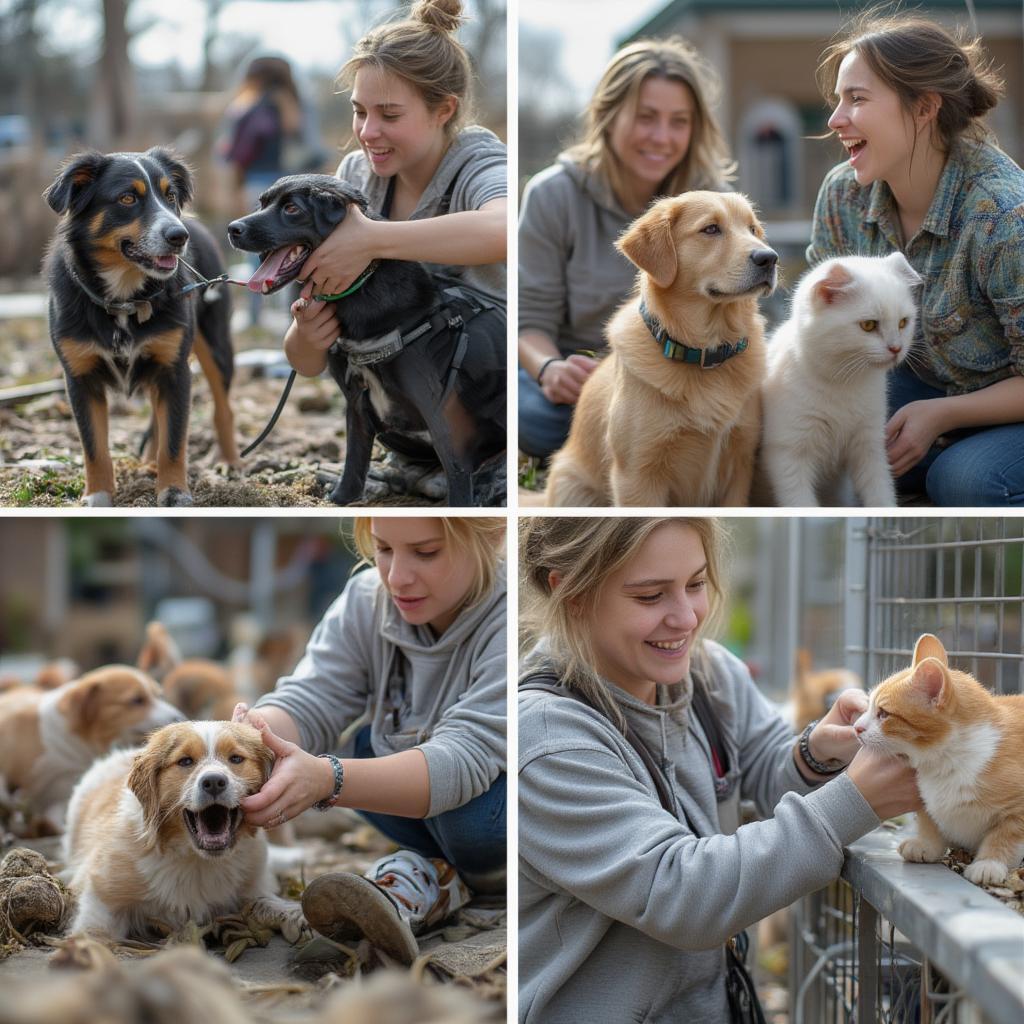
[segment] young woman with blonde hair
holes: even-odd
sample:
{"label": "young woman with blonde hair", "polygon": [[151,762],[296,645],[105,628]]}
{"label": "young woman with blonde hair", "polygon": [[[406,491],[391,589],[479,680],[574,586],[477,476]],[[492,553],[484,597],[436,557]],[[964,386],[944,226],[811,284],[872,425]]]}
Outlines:
{"label": "young woman with blonde hair", "polygon": [[[562,1024],[586,1019],[647,1022],[730,1021],[725,944],[745,927],[838,877],[845,846],[877,826],[880,819],[920,807],[914,773],[902,763],[859,748],[852,724],[868,704],[861,690],[845,690],[822,721],[810,725],[799,743],[754,685],[744,663],[705,635],[723,601],[723,528],[714,519],[535,517],[520,524],[520,603],[529,654],[519,696],[520,1021]],[[767,820],[740,826],[740,797],[753,800]]]}
{"label": "young woman with blonde hair", "polygon": [[695,49],[680,38],[638,41],[619,50],[607,65],[588,106],[583,140],[559,156],[556,164],[533,177],[524,190],[519,228],[519,400],[520,448],[531,455],[547,456],[564,442],[581,386],[597,364],[587,353],[604,349],[603,325],[634,285],[635,268],[612,247],[616,238],[654,199],[692,189],[725,189],[734,168],[713,111],[717,95],[717,79]]}
{"label": "young woman with blonde hair", "polygon": [[835,107],[827,125],[845,146],[850,158],[829,173],[819,191],[807,260],[812,263],[847,253],[882,256],[899,249],[924,280],[917,338],[912,356],[891,375],[886,435],[890,465],[902,492],[926,493],[939,506],[1020,505],[1024,496],[1024,171],[999,148],[982,119],[1001,97],[1004,85],[985,57],[979,40],[967,41],[934,22],[915,15],[878,16],[871,13],[851,24],[824,53],[818,72],[822,93]]}
{"label": "young woman with blonde hair", "polygon": [[[450,915],[476,891],[503,890],[505,857],[506,596],[503,517],[385,517],[356,519],[354,533],[357,550],[377,570],[357,573],[317,625],[299,665],[251,709],[239,704],[234,719],[256,725],[277,757],[273,773],[260,792],[242,803],[249,823],[275,828],[311,806],[353,807],[404,849],[372,865],[365,877],[341,872],[319,877],[307,889],[302,902],[311,926],[333,938],[363,934],[404,963],[416,956],[414,933]],[[351,754],[336,756],[340,736],[366,714],[370,718],[353,737]]]}
{"label": "young woman with blonde hair", "polygon": [[[506,219],[508,175],[506,146],[489,129],[469,123],[472,71],[468,53],[454,35],[461,22],[462,0],[415,0],[406,19],[384,23],[360,40],[339,75],[340,84],[351,90],[353,136],[360,147],[343,158],[336,175],[367,195],[370,210],[383,219],[370,219],[352,206],[345,219],[305,262],[303,297],[341,294],[377,259],[415,260],[425,263],[436,278],[471,289],[504,313],[506,306]],[[339,335],[332,303],[313,301],[292,307],[293,321],[284,339],[285,354],[297,373],[317,377],[327,366],[327,352]],[[402,468],[404,460],[391,452],[397,491],[405,493],[423,473],[422,467]]]}

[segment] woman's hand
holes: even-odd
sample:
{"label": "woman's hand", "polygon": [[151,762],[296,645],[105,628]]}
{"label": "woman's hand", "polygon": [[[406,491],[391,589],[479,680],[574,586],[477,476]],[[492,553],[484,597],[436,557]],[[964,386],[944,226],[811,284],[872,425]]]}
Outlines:
{"label": "woman's hand", "polygon": [[291,305],[291,311],[294,318],[284,337],[284,352],[290,364],[298,373],[308,377],[317,376],[326,366],[328,350],[339,335],[339,327],[333,306],[328,303],[300,298]]}
{"label": "woman's hand", "polygon": [[808,737],[808,743],[811,753],[816,759],[824,762],[837,760],[848,764],[861,747],[852,724],[868,709],[868,696],[860,689],[850,688],[841,692],[826,715],[819,721]]}
{"label": "woman's hand", "polygon": [[916,773],[904,758],[891,756],[868,747],[861,747],[849,766],[846,772],[881,821],[900,814],[923,809],[923,803],[918,789]]}
{"label": "woman's hand", "polygon": [[281,738],[274,733],[258,711],[239,703],[234,710],[232,721],[248,724],[259,730],[264,743],[275,755],[276,760],[270,777],[257,794],[242,799],[241,804],[247,823],[261,827],[274,828],[295,817],[316,802],[329,796],[334,790],[333,768],[328,760],[308,754],[295,744]]}
{"label": "woman's hand", "polygon": [[315,294],[339,294],[350,286],[378,255],[375,248],[374,221],[364,215],[357,206],[350,204],[344,219],[306,260],[302,272],[307,279],[301,293],[302,297],[308,298]]}
{"label": "woman's hand", "polygon": [[548,364],[542,375],[541,386],[542,393],[553,404],[575,405],[578,401],[582,386],[597,367],[598,361],[590,357],[578,354],[573,354],[564,359],[558,359]]}
{"label": "woman's hand", "polygon": [[893,475],[897,478],[903,475],[921,461],[939,436],[948,429],[944,413],[944,399],[936,398],[911,402],[896,411],[886,425],[885,436],[887,455]]}

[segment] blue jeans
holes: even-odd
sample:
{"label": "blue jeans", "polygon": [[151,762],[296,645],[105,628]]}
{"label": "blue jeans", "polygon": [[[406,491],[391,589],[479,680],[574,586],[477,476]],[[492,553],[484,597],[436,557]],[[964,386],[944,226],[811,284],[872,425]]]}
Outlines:
{"label": "blue jeans", "polygon": [[[924,493],[938,506],[1016,506],[1024,504],[1024,422],[983,428],[958,430],[946,435],[947,447],[933,446],[920,462],[895,482],[900,493]],[[924,382],[903,364],[890,375],[888,390],[889,415],[910,402],[942,397],[946,394]]]}
{"label": "blue jeans", "polygon": [[570,405],[556,405],[547,400],[537,382],[522,367],[518,371],[518,394],[519,449],[527,455],[546,459],[563,445],[568,436],[574,407]]}
{"label": "blue jeans", "polygon": [[[505,868],[506,861],[506,775],[503,771],[485,792],[461,806],[431,818],[419,819],[362,811],[358,812],[385,835],[404,848],[410,849],[426,857],[440,857],[453,865],[459,874],[479,875]],[[375,756],[370,743],[371,726],[364,726],[356,736],[354,758],[371,758]]]}

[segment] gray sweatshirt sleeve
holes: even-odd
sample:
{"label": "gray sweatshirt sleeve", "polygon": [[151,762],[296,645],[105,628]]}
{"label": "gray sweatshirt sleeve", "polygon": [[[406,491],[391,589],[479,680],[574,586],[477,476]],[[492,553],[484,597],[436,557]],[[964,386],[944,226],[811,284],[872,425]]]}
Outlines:
{"label": "gray sweatshirt sleeve", "polygon": [[486,791],[506,766],[506,741],[507,645],[503,602],[499,614],[480,626],[479,646],[470,663],[468,687],[455,703],[444,712],[428,739],[419,746],[427,761],[430,783],[430,803],[427,818],[458,807]]}
{"label": "gray sweatshirt sleeve", "polygon": [[354,577],[324,615],[311,636],[303,657],[291,675],[280,678],[273,691],[259,699],[255,707],[272,706],[281,708],[291,716],[299,729],[301,747],[314,755],[335,750],[339,733],[365,711],[371,689],[371,658],[369,639],[373,632],[374,603],[379,581],[376,571],[369,570]]}
{"label": "gray sweatshirt sleeve", "polygon": [[478,146],[470,159],[467,159],[459,171],[452,197],[450,212],[475,211],[491,200],[508,197],[508,170],[507,153],[504,147],[496,144],[488,146]]}
{"label": "gray sweatshirt sleeve", "polygon": [[543,172],[531,179],[523,193],[518,231],[519,330],[539,330],[557,342],[560,327],[566,319],[568,285],[567,272],[569,249],[571,244],[568,217],[570,203],[566,192],[575,187],[569,177],[561,168],[555,167]]}
{"label": "gray sweatshirt sleeve", "polygon": [[538,713],[552,716],[551,736],[567,737],[560,741],[536,744],[522,762],[519,779],[519,830],[521,858],[531,869],[588,906],[679,950],[700,950],[718,947],[736,932],[836,878],[842,867],[843,847],[878,825],[878,818],[845,774],[804,796],[791,793],[781,798],[771,819],[744,825],[735,834],[698,838],[660,806],[650,789],[636,776],[605,727],[575,709],[549,707]]}

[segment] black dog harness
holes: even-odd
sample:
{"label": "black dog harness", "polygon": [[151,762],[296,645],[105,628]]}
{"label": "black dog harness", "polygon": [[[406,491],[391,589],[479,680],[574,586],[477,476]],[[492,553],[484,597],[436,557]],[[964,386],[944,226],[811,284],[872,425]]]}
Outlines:
{"label": "black dog harness", "polygon": [[[462,285],[456,284],[440,287],[440,297],[427,312],[425,320],[422,312],[380,337],[359,341],[340,339],[335,343],[341,347],[349,363],[356,367],[370,366],[390,361],[412,344],[436,345],[431,354],[433,364],[445,370],[440,402],[445,400],[453,388],[469,345],[468,324],[478,315],[497,306],[481,295]],[[276,424],[295,380],[296,372],[292,370],[271,420],[257,438],[240,453],[243,458],[262,443]],[[344,294],[349,294],[370,276],[372,270],[363,275],[359,282]],[[378,432],[382,424],[377,423]]]}
{"label": "black dog harness", "polygon": [[376,338],[357,341],[342,338],[336,343],[342,348],[349,363],[356,367],[373,366],[395,358],[410,345],[417,344],[431,347],[431,362],[439,368],[443,381],[440,402],[444,401],[450,393],[463,362],[469,343],[468,325],[474,318],[495,305],[479,294],[461,285],[452,285],[440,288],[440,296],[425,314],[420,312],[393,330]]}

